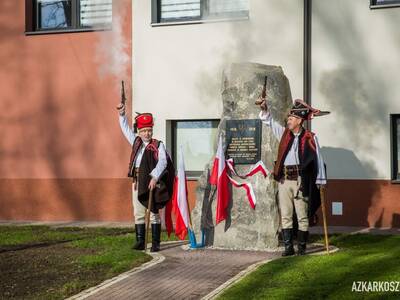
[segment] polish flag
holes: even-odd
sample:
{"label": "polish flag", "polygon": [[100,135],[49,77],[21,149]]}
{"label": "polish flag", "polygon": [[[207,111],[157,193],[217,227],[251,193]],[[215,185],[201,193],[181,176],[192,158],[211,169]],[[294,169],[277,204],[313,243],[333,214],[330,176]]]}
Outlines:
{"label": "polish flag", "polygon": [[227,169],[224,152],[222,144],[222,138],[220,135],[219,139],[217,151],[216,156],[214,160],[212,172],[209,180],[211,185],[216,185],[217,190],[217,197],[216,220],[216,224],[226,219],[227,215],[227,210],[229,202],[230,197],[229,188],[229,180],[227,174]]}
{"label": "polish flag", "polygon": [[188,229],[190,221],[187,193],[187,179],[186,179],[184,162],[183,151],[181,147],[180,152],[180,158],[178,163],[178,167],[177,176],[175,177],[174,186],[172,209],[176,217],[175,232],[179,239],[184,240],[187,234]]}

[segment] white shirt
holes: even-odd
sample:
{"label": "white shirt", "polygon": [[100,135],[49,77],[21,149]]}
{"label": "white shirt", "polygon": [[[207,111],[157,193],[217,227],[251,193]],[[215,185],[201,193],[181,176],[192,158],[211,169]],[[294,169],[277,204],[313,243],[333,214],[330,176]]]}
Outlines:
{"label": "white shirt", "polygon": [[[167,161],[166,152],[164,144],[161,141],[158,148],[159,151],[158,156],[158,161],[156,166],[150,174],[155,180],[158,180],[160,176],[165,169],[167,165]],[[129,126],[127,116],[119,116],[119,122],[121,130],[125,137],[128,141],[131,146],[132,146],[135,139],[136,135],[133,131]],[[135,167],[139,167],[142,159],[143,155],[145,149],[149,142],[144,142],[139,150],[135,163]]]}
{"label": "white shirt", "polygon": [[[269,111],[260,111],[259,117],[263,123],[270,127],[271,127],[273,133],[276,138],[280,141],[285,130],[285,127],[284,127],[273,119]],[[321,154],[320,147],[316,135],[314,135],[314,139],[316,147],[316,151],[318,163],[318,172],[316,182],[317,185],[325,185],[327,181],[326,179],[326,175],[323,158]],[[298,147],[299,141],[298,136],[299,138],[300,133],[296,133],[295,137],[291,147],[284,161],[284,165],[299,165],[300,161],[298,155]]]}

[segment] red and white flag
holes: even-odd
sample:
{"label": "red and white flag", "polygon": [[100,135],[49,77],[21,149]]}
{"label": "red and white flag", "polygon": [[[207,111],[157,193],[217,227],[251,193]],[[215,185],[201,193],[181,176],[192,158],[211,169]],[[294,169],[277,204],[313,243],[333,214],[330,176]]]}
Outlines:
{"label": "red and white flag", "polygon": [[188,229],[190,222],[188,202],[187,194],[187,181],[185,173],[185,169],[183,153],[182,147],[180,150],[180,158],[178,163],[178,167],[177,176],[175,177],[172,208],[174,213],[176,217],[175,230],[175,234],[180,238],[178,239],[184,240],[187,234]]}
{"label": "red and white flag", "polygon": [[229,203],[230,196],[229,187],[229,180],[227,174],[227,169],[223,147],[222,142],[222,138],[220,135],[219,139],[217,151],[216,156],[214,160],[212,172],[209,180],[211,185],[216,185],[217,189],[217,197],[216,220],[216,225],[227,218],[227,210]]}

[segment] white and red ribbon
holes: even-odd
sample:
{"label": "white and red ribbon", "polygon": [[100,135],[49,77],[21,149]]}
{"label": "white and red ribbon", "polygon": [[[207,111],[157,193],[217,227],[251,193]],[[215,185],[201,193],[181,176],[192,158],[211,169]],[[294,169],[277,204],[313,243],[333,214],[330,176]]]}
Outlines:
{"label": "white and red ribbon", "polygon": [[249,183],[239,183],[229,176],[227,176],[230,181],[235,187],[242,188],[246,191],[246,194],[250,205],[252,209],[255,209],[256,205],[256,197],[253,190],[252,185]]}
{"label": "white and red ribbon", "polygon": [[261,160],[257,162],[249,172],[243,176],[239,175],[236,171],[234,167],[234,162],[232,158],[226,160],[228,166],[231,171],[234,175],[243,179],[250,177],[254,175],[259,172],[261,172],[265,178],[266,177],[268,176],[268,171],[266,167],[262,161]]}
{"label": "white and red ribbon", "polygon": [[[251,170],[246,174],[243,176],[238,174],[234,166],[234,160],[231,158],[226,160],[226,163],[232,174],[242,179],[245,179],[254,175],[260,172],[263,174],[264,178],[268,176],[268,171],[264,164],[261,160],[255,164]],[[240,183],[234,180],[234,179],[227,175],[229,180],[235,187],[242,188],[246,191],[247,197],[250,205],[252,209],[255,209],[256,203],[256,199],[254,191],[252,185],[249,183]]]}

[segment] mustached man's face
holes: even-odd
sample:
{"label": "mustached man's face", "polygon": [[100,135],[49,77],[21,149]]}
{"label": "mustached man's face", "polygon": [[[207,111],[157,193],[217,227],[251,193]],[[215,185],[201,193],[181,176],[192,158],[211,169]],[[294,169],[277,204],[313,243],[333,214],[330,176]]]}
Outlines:
{"label": "mustached man's face", "polygon": [[302,123],[302,119],[297,117],[291,116],[289,116],[287,120],[287,126],[289,130],[294,131],[298,130],[301,127]]}
{"label": "mustached man's face", "polygon": [[138,133],[141,138],[144,142],[150,142],[152,138],[153,134],[153,130],[150,126],[149,128],[143,128],[138,130]]}

